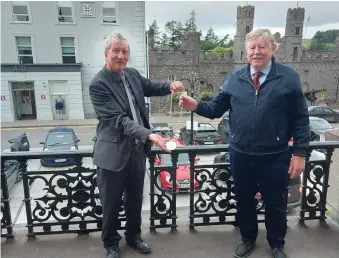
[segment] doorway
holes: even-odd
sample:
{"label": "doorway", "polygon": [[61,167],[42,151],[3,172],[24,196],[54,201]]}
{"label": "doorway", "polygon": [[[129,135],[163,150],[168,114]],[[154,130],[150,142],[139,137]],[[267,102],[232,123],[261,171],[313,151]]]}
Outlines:
{"label": "doorway", "polygon": [[37,116],[36,111],[36,106],[34,86],[34,82],[12,82],[11,85],[12,91],[12,95],[14,111],[15,120],[36,120]]}

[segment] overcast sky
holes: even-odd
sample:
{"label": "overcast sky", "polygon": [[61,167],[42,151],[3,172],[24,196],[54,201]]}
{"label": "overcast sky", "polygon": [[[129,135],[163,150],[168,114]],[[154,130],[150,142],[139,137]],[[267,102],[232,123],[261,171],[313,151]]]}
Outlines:
{"label": "overcast sky", "polygon": [[[198,29],[206,33],[209,27],[213,27],[218,36],[222,37],[229,33],[233,37],[235,33],[235,29],[234,24],[236,20],[236,16],[237,6],[243,6],[248,4],[255,6],[254,23],[254,29],[266,27],[271,29],[272,33],[280,32],[283,37],[285,30],[286,17],[288,8],[297,8],[297,1],[239,1],[201,1],[146,1],[146,24],[148,30],[148,26],[155,18],[159,26],[162,30],[166,22],[172,20],[185,22],[189,17],[190,12],[194,10],[196,14],[196,21]],[[339,29],[339,1],[298,1],[299,7],[305,8],[304,35],[305,38],[312,38],[318,30],[322,31],[330,29]],[[306,24],[309,16],[310,19],[306,30]]]}

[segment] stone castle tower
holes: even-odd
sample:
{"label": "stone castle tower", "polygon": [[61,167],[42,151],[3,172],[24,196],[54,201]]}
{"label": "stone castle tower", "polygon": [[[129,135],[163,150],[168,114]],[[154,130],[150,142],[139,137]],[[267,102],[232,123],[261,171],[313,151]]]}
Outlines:
{"label": "stone castle tower", "polygon": [[233,55],[233,59],[237,62],[244,63],[242,62],[247,62],[246,55],[245,42],[246,34],[253,30],[254,18],[254,13],[255,7],[250,5],[248,5],[243,7],[239,6],[238,5],[237,12],[236,33],[234,37]]}
{"label": "stone castle tower", "polygon": [[304,25],[305,9],[303,8],[293,8],[295,9],[288,8],[285,28],[284,45],[284,49],[280,52],[283,56],[283,60],[286,62],[296,61],[300,61],[303,52],[302,45],[303,29]]}

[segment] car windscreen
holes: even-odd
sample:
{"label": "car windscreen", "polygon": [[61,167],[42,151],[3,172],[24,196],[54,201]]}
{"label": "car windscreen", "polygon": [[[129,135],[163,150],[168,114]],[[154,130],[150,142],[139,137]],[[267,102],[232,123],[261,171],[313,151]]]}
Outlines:
{"label": "car windscreen", "polygon": [[333,126],[326,121],[324,120],[320,120],[320,119],[318,120],[312,120],[310,121],[312,129],[315,130],[320,130],[333,129]]}
{"label": "car windscreen", "polygon": [[53,134],[49,134],[46,141],[46,145],[51,146],[56,145],[73,144],[74,144],[74,139],[72,134],[70,133],[51,133]]}
{"label": "car windscreen", "polygon": [[[189,160],[188,153],[180,153],[178,156],[178,160],[177,164],[178,166],[181,165],[189,165]],[[171,166],[172,164],[171,155],[169,154],[163,154],[164,156],[164,165],[167,166]]]}

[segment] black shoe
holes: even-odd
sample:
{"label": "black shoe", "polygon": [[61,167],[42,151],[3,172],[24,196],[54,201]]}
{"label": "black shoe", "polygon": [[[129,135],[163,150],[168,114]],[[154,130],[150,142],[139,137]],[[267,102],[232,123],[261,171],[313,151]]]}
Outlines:
{"label": "black shoe", "polygon": [[151,251],[151,246],[145,242],[141,239],[137,239],[137,240],[126,241],[129,246],[130,246],[140,253],[145,254],[150,253]]}
{"label": "black shoe", "polygon": [[255,246],[255,243],[246,243],[243,241],[241,241],[237,247],[234,254],[234,257],[239,258],[244,258],[248,256],[251,252]]}
{"label": "black shoe", "polygon": [[272,257],[275,258],[287,258],[287,257],[286,253],[285,253],[283,248],[273,248],[272,251]]}
{"label": "black shoe", "polygon": [[107,258],[120,258],[119,250],[118,246],[114,246],[110,248],[109,248],[107,252]]}

